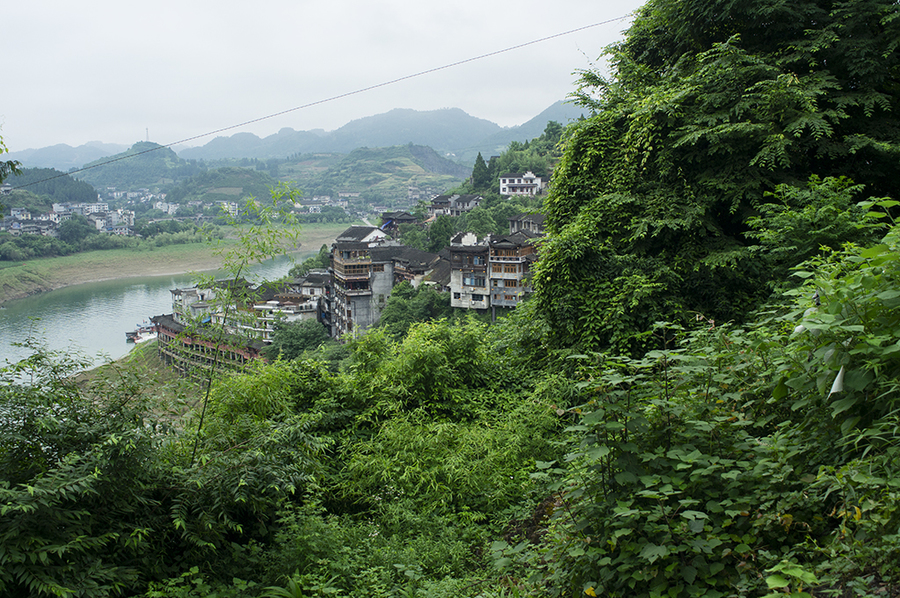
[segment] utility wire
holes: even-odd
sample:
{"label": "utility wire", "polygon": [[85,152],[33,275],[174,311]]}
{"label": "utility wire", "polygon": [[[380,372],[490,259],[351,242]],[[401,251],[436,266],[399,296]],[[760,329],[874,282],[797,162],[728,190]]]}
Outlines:
{"label": "utility wire", "polygon": [[394,79],[305,104],[264,116],[163,145],[159,145],[142,151],[124,155],[96,164],[12,188],[19,189],[82,172],[155,151],[171,147],[281,116],[294,112],[374,90],[426,75],[502,54],[596,27],[627,19],[632,15],[628,14],[551,35],[455,62],[417,72]]}

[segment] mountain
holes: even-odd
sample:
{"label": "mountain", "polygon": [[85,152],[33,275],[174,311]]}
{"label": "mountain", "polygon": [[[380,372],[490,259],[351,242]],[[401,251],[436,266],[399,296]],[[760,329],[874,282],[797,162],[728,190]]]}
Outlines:
{"label": "mountain", "polygon": [[170,149],[151,142],[138,142],[123,153],[107,157],[85,165],[86,170],[75,175],[77,179],[86,181],[98,189],[105,187],[119,187],[129,189],[140,187],[150,188],[160,185],[168,185],[202,172],[203,168],[194,163],[181,159]]}
{"label": "mountain", "polygon": [[[178,150],[177,157],[184,160],[260,159],[283,159],[293,155],[321,153],[348,153],[358,148],[390,147],[410,144],[429,147],[459,163],[471,167],[478,152],[486,158],[498,154],[513,140],[523,141],[539,137],[550,120],[566,124],[582,115],[583,110],[560,100],[529,121],[519,126],[504,128],[487,120],[474,117],[457,108],[426,111],[395,109],[385,113],[358,119],[330,132],[321,130],[301,131],[285,128],[273,135],[261,138],[251,133],[240,133],[227,137],[217,137],[202,146]],[[92,142],[75,148],[62,144],[39,149],[32,149],[10,153],[8,159],[18,160],[28,168],[48,167],[66,171],[116,155],[125,150],[125,146]]]}
{"label": "mountain", "polygon": [[555,103],[535,117],[519,126],[503,129],[480,141],[475,148],[456,152],[456,160],[464,164],[474,164],[476,155],[480,152],[486,161],[493,155],[499,155],[513,141],[524,142],[540,137],[543,133],[548,122],[553,121],[565,125],[587,114],[583,109],[568,103],[560,101]]}
{"label": "mountain", "polygon": [[334,131],[323,140],[328,144],[329,151],[345,153],[361,147],[387,147],[411,143],[431,147],[440,153],[453,152],[457,149],[467,147],[476,139],[482,139],[500,131],[499,125],[486,120],[473,117],[457,108],[421,112],[409,109],[395,109],[386,113],[355,120]]}
{"label": "mountain", "polygon": [[24,166],[31,168],[52,168],[64,172],[68,171],[74,168],[79,168],[84,164],[117,154],[128,149],[125,145],[103,143],[99,141],[93,141],[77,147],[73,147],[66,144],[59,144],[38,149],[30,149],[9,153],[7,159],[20,161]]}
{"label": "mountain", "polygon": [[456,186],[471,174],[471,168],[460,165],[438,154],[430,147],[407,144],[389,147],[355,149],[348,154],[322,153],[300,156],[295,160],[289,160],[279,167],[281,178],[296,182],[307,196],[334,195],[341,191],[361,192],[367,200],[383,203],[406,198],[410,187],[437,192]]}
{"label": "mountain", "polygon": [[471,167],[477,153],[488,156],[500,153],[512,140],[523,141],[539,137],[550,120],[566,124],[582,116],[583,110],[560,100],[532,119],[520,126],[505,128],[484,119],[474,117],[457,108],[428,111],[417,111],[409,109],[395,109],[385,113],[355,120],[331,132],[317,131],[296,131],[286,127],[273,136],[261,138],[249,133],[239,133],[229,137],[218,137],[203,146],[182,150],[177,154],[182,158],[207,160],[252,158],[265,160],[275,158],[282,159],[295,154],[330,153],[348,153],[358,148],[392,147],[409,144],[427,146],[457,162]]}
{"label": "mountain", "polygon": [[296,131],[286,127],[273,136],[261,138],[249,133],[240,133],[227,137],[217,137],[205,145],[180,151],[179,156],[186,159],[202,159],[207,160],[253,158],[265,160],[275,158],[282,159],[294,154],[327,153],[348,153],[358,148],[390,147],[409,144],[430,146],[440,153],[452,153],[457,149],[471,146],[474,142],[502,131],[501,127],[489,121],[473,117],[457,108],[429,111],[417,111],[409,109],[395,109],[385,113],[355,120],[331,132],[315,131]]}

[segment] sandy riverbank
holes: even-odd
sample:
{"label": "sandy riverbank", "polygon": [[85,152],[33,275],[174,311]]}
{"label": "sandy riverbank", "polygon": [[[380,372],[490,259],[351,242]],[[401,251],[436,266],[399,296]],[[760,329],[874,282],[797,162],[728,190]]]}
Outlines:
{"label": "sandy riverbank", "polygon": [[[222,266],[224,259],[206,244],[189,244],[139,250],[130,249],[86,252],[68,256],[40,259],[17,263],[0,262],[0,304],[39,293],[79,284],[132,277],[147,276],[162,276],[216,270]],[[337,225],[326,225],[304,228],[300,237],[302,252],[316,252],[323,244],[330,245],[338,234],[347,228],[347,224]]]}

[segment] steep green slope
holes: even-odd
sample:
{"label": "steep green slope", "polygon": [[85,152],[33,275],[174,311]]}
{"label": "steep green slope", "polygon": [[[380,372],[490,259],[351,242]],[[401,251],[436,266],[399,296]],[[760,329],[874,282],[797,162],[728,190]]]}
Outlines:
{"label": "steep green slope", "polygon": [[203,171],[202,167],[196,163],[181,159],[170,149],[151,142],[138,142],[125,152],[87,164],[84,171],[77,174],[76,178],[87,182],[99,189],[110,186],[120,189],[134,189],[142,187],[153,187],[164,188]]}
{"label": "steep green slope", "polygon": [[279,168],[282,177],[294,179],[307,195],[334,195],[341,191],[361,192],[372,198],[405,198],[410,184],[443,189],[453,187],[470,174],[470,168],[461,166],[440,156],[431,148],[412,144],[385,148],[360,148],[343,157],[328,155],[300,156],[296,161],[292,160]]}
{"label": "steep green slope", "polygon": [[277,185],[277,181],[264,172],[251,169],[231,167],[227,167],[200,173],[170,190],[167,196],[167,202],[183,204],[192,201],[202,201],[206,203],[217,201],[238,202],[251,196],[260,199],[268,199],[270,195],[270,189]]}

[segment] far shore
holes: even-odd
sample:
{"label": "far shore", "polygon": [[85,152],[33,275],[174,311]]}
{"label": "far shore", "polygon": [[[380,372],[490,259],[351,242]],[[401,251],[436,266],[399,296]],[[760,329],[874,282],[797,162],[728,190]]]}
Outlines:
{"label": "far shore", "polygon": [[[222,267],[224,260],[210,246],[203,244],[169,246],[140,251],[123,250],[94,251],[59,257],[38,259],[7,265],[0,261],[0,305],[6,302],[74,285],[133,277],[164,276],[214,271]],[[330,245],[338,234],[347,228],[347,224],[304,227],[301,236],[301,253],[317,252],[322,245]]]}

